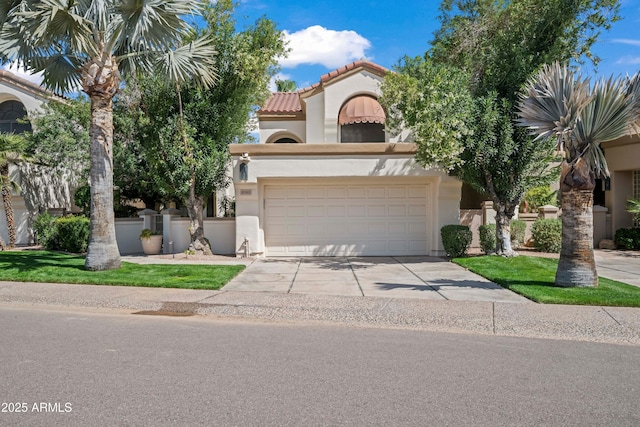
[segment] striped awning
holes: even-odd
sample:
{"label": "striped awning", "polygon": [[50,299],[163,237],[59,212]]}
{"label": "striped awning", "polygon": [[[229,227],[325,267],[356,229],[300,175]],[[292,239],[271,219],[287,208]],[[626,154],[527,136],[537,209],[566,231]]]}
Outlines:
{"label": "striped awning", "polygon": [[384,124],[386,119],[385,113],[382,107],[374,97],[364,95],[360,95],[349,100],[342,108],[339,115],[339,124],[342,125],[358,123],[377,123]]}

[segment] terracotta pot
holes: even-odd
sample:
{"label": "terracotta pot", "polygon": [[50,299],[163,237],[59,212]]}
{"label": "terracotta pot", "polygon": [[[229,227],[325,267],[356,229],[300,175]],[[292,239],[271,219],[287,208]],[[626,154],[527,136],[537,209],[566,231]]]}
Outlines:
{"label": "terracotta pot", "polygon": [[153,235],[147,238],[141,238],[141,240],[143,251],[146,255],[155,255],[160,254],[162,247],[162,241],[163,235]]}

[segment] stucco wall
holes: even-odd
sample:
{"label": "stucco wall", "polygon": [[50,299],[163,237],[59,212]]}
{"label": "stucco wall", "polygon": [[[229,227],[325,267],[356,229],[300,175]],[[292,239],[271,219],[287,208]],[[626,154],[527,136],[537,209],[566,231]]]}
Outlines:
{"label": "stucco wall", "polygon": [[143,219],[139,218],[116,218],[115,222],[116,238],[119,251],[122,255],[137,253],[142,253],[142,247],[139,236],[143,228]]}
{"label": "stucco wall", "polygon": [[627,200],[633,196],[633,189],[632,180],[634,170],[640,170],[640,135],[622,138],[616,141],[603,144],[608,166],[611,173],[611,190],[605,192],[605,204],[611,215],[611,230],[608,230],[608,234],[613,235],[617,229],[632,227],[633,223],[631,214],[626,211],[626,206]]}
{"label": "stucco wall", "polygon": [[[204,218],[204,225],[205,237],[209,239],[212,246],[212,251],[216,254],[233,254],[235,250],[235,218]],[[144,226],[143,219],[133,218],[116,219],[116,237],[120,254],[142,253],[142,246],[139,239],[139,235]],[[190,223],[188,218],[166,215],[165,222],[170,218],[169,227],[164,228],[166,232],[171,232],[163,237],[164,253],[180,253],[188,248],[190,241],[188,228]],[[169,242],[173,242],[173,247],[169,246]]]}
{"label": "stucco wall", "polygon": [[298,120],[288,120],[266,121],[263,120],[259,122],[260,143],[264,144],[278,138],[294,136],[302,143],[306,143],[306,125],[304,121]]}
{"label": "stucco wall", "polygon": [[[21,196],[13,195],[12,198],[12,203],[14,216],[14,220],[16,227],[16,245],[29,245],[28,218],[28,211],[25,205],[24,200]],[[7,244],[9,243],[9,239],[6,218],[4,208],[3,206],[0,210],[0,235],[3,241]]]}
{"label": "stucco wall", "polygon": [[325,99],[324,92],[321,92],[311,97],[306,98],[301,101],[306,104],[306,142],[310,144],[316,143],[335,142],[335,140],[331,141],[327,140],[325,136],[324,119],[324,111]]}
{"label": "stucco wall", "polygon": [[346,101],[357,95],[370,95],[377,98],[380,94],[379,86],[382,78],[365,70],[361,71],[337,80],[324,86],[324,90],[301,100],[306,106],[306,139],[307,143],[339,143],[339,133],[338,118],[341,108]]}
{"label": "stucco wall", "polygon": [[40,109],[44,99],[36,96],[32,93],[23,89],[15,87],[0,81],[0,103],[10,100],[15,100],[19,101],[24,105],[27,112],[29,114]]}

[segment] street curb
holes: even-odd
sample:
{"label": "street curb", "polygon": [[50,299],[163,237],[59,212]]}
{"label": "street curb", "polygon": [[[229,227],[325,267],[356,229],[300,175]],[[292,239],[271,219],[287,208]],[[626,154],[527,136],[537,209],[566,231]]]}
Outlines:
{"label": "street curb", "polygon": [[0,306],[35,309],[84,310],[103,312],[171,316],[202,316],[206,318],[290,323],[295,322],[378,328],[408,329],[413,330],[584,341],[632,345],[640,345],[640,308],[552,305],[473,301],[445,301],[395,298],[294,294],[268,292],[244,292],[143,288],[109,286],[0,282]]}

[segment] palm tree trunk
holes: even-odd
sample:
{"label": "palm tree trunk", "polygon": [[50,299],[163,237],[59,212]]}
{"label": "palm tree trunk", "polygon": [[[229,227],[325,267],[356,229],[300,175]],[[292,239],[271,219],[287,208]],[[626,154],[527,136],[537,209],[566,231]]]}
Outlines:
{"label": "palm tree trunk", "polygon": [[567,287],[596,287],[598,283],[593,247],[593,215],[592,211],[593,201],[593,191],[587,190],[570,189],[572,190],[562,192],[562,247],[555,282],[556,286]]}
{"label": "palm tree trunk", "polygon": [[91,105],[90,148],[90,176],[91,196],[90,227],[91,231],[85,264],[85,268],[89,270],[105,270],[119,268],[121,264],[120,256],[116,240],[113,201],[113,124],[112,96],[95,92],[90,95]]}
{"label": "palm tree trunk", "polygon": [[[9,238],[9,243],[8,248],[10,249],[15,246],[16,238],[15,222],[11,196],[11,189],[9,185],[9,165],[4,163],[0,169],[1,191]],[[6,247],[5,243],[0,238],[0,247],[3,251]]]}

